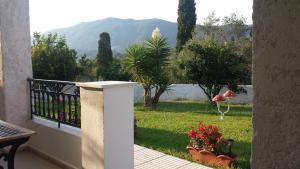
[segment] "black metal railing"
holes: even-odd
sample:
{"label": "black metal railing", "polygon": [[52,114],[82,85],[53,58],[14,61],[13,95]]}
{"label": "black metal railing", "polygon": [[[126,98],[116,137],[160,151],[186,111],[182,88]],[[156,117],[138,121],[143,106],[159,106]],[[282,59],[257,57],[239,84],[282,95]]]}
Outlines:
{"label": "black metal railing", "polygon": [[28,79],[30,90],[30,97],[31,117],[36,116],[47,119],[53,121],[58,122],[58,127],[60,128],[61,123],[69,125],[80,128],[80,98],[79,87],[76,86],[74,82],[60,81],[51,80],[33,79]]}

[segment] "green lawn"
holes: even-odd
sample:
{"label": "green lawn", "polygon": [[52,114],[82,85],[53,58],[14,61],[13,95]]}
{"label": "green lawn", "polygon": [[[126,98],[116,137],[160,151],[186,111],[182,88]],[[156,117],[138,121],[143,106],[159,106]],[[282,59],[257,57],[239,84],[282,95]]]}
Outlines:
{"label": "green lawn", "polygon": [[218,126],[225,138],[231,138],[235,140],[233,147],[233,152],[240,156],[236,164],[235,162],[235,168],[246,169],[250,169],[251,144],[252,132],[252,124],[251,120],[252,116],[252,105],[235,105],[231,106],[231,110],[225,117],[223,121],[219,121],[219,114],[216,114],[215,108],[208,105],[207,103],[198,101],[164,101],[166,102],[161,102],[156,110],[151,110],[143,108],[143,105],[139,103],[135,105],[135,115],[138,121],[137,123],[138,127],[138,135],[135,140],[135,144],[141,145],[161,152],[188,160],[192,160],[189,156],[185,148],[188,143],[187,133],[189,129],[200,121],[206,124],[212,124]]}

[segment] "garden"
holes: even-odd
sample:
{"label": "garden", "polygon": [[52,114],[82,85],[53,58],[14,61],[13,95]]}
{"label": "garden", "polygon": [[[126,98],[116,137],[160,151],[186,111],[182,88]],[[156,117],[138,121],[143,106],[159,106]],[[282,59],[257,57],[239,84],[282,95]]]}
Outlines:
{"label": "garden", "polygon": [[[135,139],[135,144],[147,147],[167,154],[192,161],[193,161],[186,148],[189,142],[188,132],[200,122],[206,125],[213,125],[217,127],[224,138],[234,140],[232,147],[232,152],[238,155],[238,157],[231,168],[240,169],[250,169],[250,163],[252,135],[252,105],[248,104],[242,105],[231,105],[230,110],[225,116],[223,120],[220,120],[220,115],[218,112],[216,105],[212,105],[205,101],[187,100],[180,100],[176,101],[164,101],[159,103],[156,109],[145,108],[142,103],[135,103],[135,115],[137,122],[138,129],[136,138]],[[221,104],[221,109],[227,110],[227,106]]]}
{"label": "garden", "polygon": [[[32,49],[33,72],[34,78],[47,79],[87,81],[133,81],[138,83],[143,90],[143,103],[135,103],[135,113],[137,128],[137,134],[135,138],[135,143],[170,155],[189,160],[195,160],[210,166],[216,164],[220,165],[220,161],[227,161],[223,166],[228,166],[232,168],[249,169],[250,165],[252,130],[252,105],[231,105],[230,107],[222,102],[230,103],[230,97],[247,92],[242,86],[251,84],[252,58],[252,27],[248,26],[245,19],[234,14],[220,18],[214,12],[204,19],[204,24],[196,24],[197,17],[194,0],[189,1],[179,1],[177,27],[176,46],[171,44],[164,29],[155,28],[150,36],[141,41],[137,41],[128,45],[120,55],[113,57],[113,53],[110,34],[106,32],[100,33],[99,37],[97,55],[93,57],[84,54],[81,58],[77,58],[77,52],[69,48],[64,37],[55,34],[43,35],[35,32]],[[43,117],[79,127],[78,121],[80,112],[72,109],[73,105],[71,97],[60,96],[54,96],[44,93],[43,85],[34,91],[34,98],[41,96],[43,101],[33,103],[39,107],[34,113]],[[192,100],[160,101],[160,97],[165,93],[172,90],[172,84],[193,84],[199,86],[199,90],[205,94],[207,101]],[[222,95],[218,95],[223,88],[227,88],[229,93]],[[49,113],[54,110],[63,111],[59,114]],[[62,97],[62,102],[54,100]],[[74,98],[76,104],[76,94]]]}

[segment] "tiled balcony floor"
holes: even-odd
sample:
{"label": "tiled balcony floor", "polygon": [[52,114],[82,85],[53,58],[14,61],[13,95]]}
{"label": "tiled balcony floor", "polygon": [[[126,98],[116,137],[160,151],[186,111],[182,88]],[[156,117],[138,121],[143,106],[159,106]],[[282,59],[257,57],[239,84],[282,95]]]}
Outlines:
{"label": "tiled balcony floor", "polygon": [[[17,152],[17,154],[15,158],[15,169],[63,169],[61,168],[34,154],[30,152],[26,151],[19,151],[21,152]],[[5,169],[7,169],[7,164],[2,159],[0,163],[4,168]]]}
{"label": "tiled balcony floor", "polygon": [[[134,169],[211,169],[211,168],[185,160],[164,154],[160,152],[143,147],[136,145],[134,147]],[[30,152],[26,151],[22,151],[17,153],[15,161],[15,169],[63,169],[59,167],[42,158],[41,158],[34,154]],[[6,168],[6,163],[2,162],[1,160],[0,164]]]}
{"label": "tiled balcony floor", "polygon": [[185,160],[168,155],[164,154],[160,152],[143,147],[136,145],[134,147],[134,168],[137,169],[213,169],[208,167],[195,163]]}

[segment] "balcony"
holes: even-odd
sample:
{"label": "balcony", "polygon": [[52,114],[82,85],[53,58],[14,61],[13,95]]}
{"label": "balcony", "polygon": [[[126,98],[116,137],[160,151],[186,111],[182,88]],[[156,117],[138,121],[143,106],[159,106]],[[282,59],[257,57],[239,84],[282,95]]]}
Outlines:
{"label": "balcony", "polygon": [[[299,115],[300,101],[298,95],[300,93],[299,82],[299,72],[300,44],[299,37],[300,19],[299,1],[295,1],[255,0],[253,6],[254,13],[253,14],[254,24],[253,35],[253,69],[254,101],[253,118],[254,134],[253,138],[251,164],[252,168],[276,168],[280,169],[291,168],[297,169],[300,165],[299,156],[300,149],[298,148],[299,138]],[[1,32],[0,45],[0,115],[1,119],[23,126],[27,126],[26,122],[30,117],[29,94],[26,79],[32,76],[32,70],[30,50],[29,8],[29,1],[25,0],[21,1],[17,0],[2,0],[0,4],[0,28]],[[38,145],[35,143],[40,143],[40,148],[44,148],[51,153],[57,152],[50,148],[54,148],[63,152],[68,152],[68,156],[61,156],[57,159],[65,159],[70,155],[77,155],[77,153],[69,153],[78,147],[72,145],[77,143],[75,138],[82,138],[74,133],[66,133],[62,127],[58,129],[59,121],[55,122],[56,129],[52,127],[43,126],[33,121],[29,121],[28,127],[34,127],[49,130],[46,132],[37,134],[47,142],[38,141],[38,139],[32,139],[30,145]],[[26,163],[30,161],[26,155],[19,153],[16,162],[19,167],[25,169]],[[59,138],[65,147],[62,151],[56,144]],[[81,165],[77,168],[82,168],[80,154],[79,159],[70,161]],[[39,158],[31,158],[37,162]],[[42,163],[42,169],[47,165]],[[60,137],[51,137],[56,134]],[[69,139],[64,138],[67,134]],[[70,144],[70,140],[75,141]]]}
{"label": "balcony", "polygon": [[[22,151],[18,152],[15,158],[15,169],[63,169],[61,168],[47,160],[29,151],[23,150],[25,151]],[[1,165],[5,168],[3,169],[7,169],[6,163],[3,161],[1,161],[0,164]]]}
{"label": "balcony", "polygon": [[[82,162],[82,137],[80,109],[80,97],[79,88],[72,82],[67,82],[36,79],[28,79],[30,94],[29,100],[30,100],[31,119],[27,123],[27,127],[37,132],[38,134],[32,137],[28,145],[24,150],[17,152],[15,163],[15,169],[63,169],[68,168],[72,169],[81,168]],[[157,169],[171,169],[175,168],[182,169],[186,168],[201,169],[209,169],[209,168],[192,162],[167,155],[160,152],[136,145],[132,145],[133,160],[129,155],[127,158],[134,163],[134,169],[144,169],[148,168]],[[1,161],[1,165],[6,167],[6,163]],[[110,83],[108,81],[102,84],[105,85]],[[86,116],[86,118],[91,119],[92,117]],[[117,115],[112,118],[115,119]],[[112,151],[107,153],[113,153]]]}
{"label": "balcony", "polygon": [[[175,169],[173,168],[182,169],[211,169],[211,168],[198,164],[194,163],[164,154],[141,146],[135,145],[134,148],[134,169]],[[28,150],[24,150],[17,153],[15,161],[15,169],[64,169],[64,166],[59,166],[53,163],[49,159],[40,156],[35,153]],[[1,161],[0,164],[1,165],[5,166],[4,169],[7,169],[3,161]]]}

